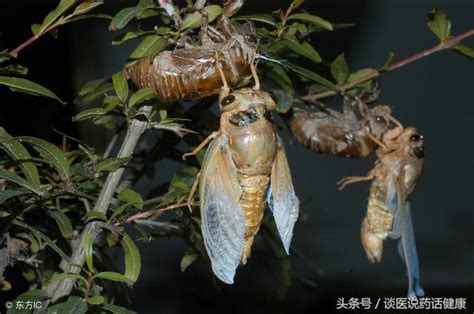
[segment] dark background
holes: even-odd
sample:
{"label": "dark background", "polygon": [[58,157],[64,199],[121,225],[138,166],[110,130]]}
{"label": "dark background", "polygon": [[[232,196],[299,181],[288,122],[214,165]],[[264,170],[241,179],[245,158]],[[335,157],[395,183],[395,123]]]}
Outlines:
{"label": "dark background", "polygon": [[[293,244],[300,254],[294,254],[283,263],[277,263],[274,256],[265,253],[263,242],[257,241],[254,255],[246,267],[237,269],[236,284],[230,287],[214,284],[206,260],[200,258],[184,273],[180,273],[179,262],[187,247],[181,239],[165,238],[141,245],[143,265],[141,277],[133,289],[134,309],[142,313],[278,313],[334,312],[337,297],[372,297],[373,303],[378,296],[405,296],[407,288],[405,269],[397,254],[395,241],[386,241],[383,262],[376,265],[368,263],[360,243],[359,230],[367,202],[368,184],[354,185],[339,193],[335,184],[342,176],[363,174],[371,169],[374,160],[347,160],[312,153],[293,143],[283,127],[283,134],[297,192],[301,202],[301,217],[295,229]],[[428,297],[466,297],[468,309],[474,309],[474,266],[473,207],[474,105],[472,94],[474,83],[474,61],[450,51],[445,51],[428,57],[388,74],[381,79],[382,95],[380,102],[390,104],[399,120],[407,126],[416,126],[425,137],[426,157],[424,172],[412,198],[412,205],[422,280]],[[72,101],[80,86],[90,80],[108,76],[119,70],[135,43],[113,48],[110,43],[115,34],[107,32],[107,22],[82,22],[60,29],[58,39],[44,37],[21,52],[19,62],[30,69],[29,78],[48,87],[70,103],[65,107],[46,99],[11,93],[1,86],[0,124],[14,135],[30,135],[56,141],[61,138],[53,128],[83,139],[100,151],[109,138],[102,128],[71,122],[71,114],[84,109],[75,107]],[[366,67],[377,67],[384,63],[390,50],[399,59],[435,45],[438,39],[426,28],[426,13],[437,7],[444,9],[452,22],[453,33],[458,34],[474,27],[474,2],[466,0],[429,1],[425,0],[404,0],[349,1],[307,1],[303,8],[330,21],[357,23],[353,28],[317,35],[313,43],[324,59],[331,60],[344,51],[352,71]],[[55,5],[55,1],[2,1],[0,5],[0,50],[11,49],[31,36],[29,25],[39,22]],[[290,1],[249,1],[242,13],[268,12],[278,8],[286,8]],[[164,182],[170,178],[179,165],[169,160],[156,164],[157,180]],[[277,265],[292,266],[291,286],[286,290]],[[134,1],[105,1],[115,13],[122,4]],[[143,180],[139,185],[145,194],[151,182]],[[473,46],[474,40],[465,42]]]}

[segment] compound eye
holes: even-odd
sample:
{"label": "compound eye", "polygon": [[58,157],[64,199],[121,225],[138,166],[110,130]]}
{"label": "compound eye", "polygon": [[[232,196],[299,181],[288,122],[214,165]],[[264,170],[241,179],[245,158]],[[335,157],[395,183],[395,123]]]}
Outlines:
{"label": "compound eye", "polygon": [[257,36],[253,35],[246,35],[245,38],[249,43],[254,45],[258,44],[258,40]]}
{"label": "compound eye", "polygon": [[380,124],[387,124],[387,120],[382,116],[376,116],[376,122],[378,122]]}
{"label": "compound eye", "polygon": [[221,102],[222,107],[224,107],[234,102],[235,100],[235,96],[233,95],[227,95],[229,96],[224,97]]}
{"label": "compound eye", "polygon": [[420,141],[423,137],[421,135],[417,134],[413,134],[410,138],[410,141],[415,142],[416,142]]}

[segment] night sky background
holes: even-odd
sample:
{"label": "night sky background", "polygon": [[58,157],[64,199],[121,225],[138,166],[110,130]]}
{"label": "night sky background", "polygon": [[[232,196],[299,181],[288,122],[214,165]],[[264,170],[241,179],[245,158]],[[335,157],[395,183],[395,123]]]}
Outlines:
{"label": "night sky background", "polygon": [[[272,255],[266,254],[263,241],[257,240],[254,253],[247,266],[238,270],[235,284],[229,287],[214,283],[206,259],[200,258],[182,274],[179,268],[179,262],[186,249],[185,243],[179,238],[164,238],[148,243],[140,243],[143,263],[141,277],[132,290],[134,304],[131,308],[142,313],[334,313],[337,298],[368,297],[405,296],[407,288],[405,268],[398,255],[395,240],[386,240],[383,261],[375,265],[368,262],[359,240],[360,224],[365,213],[369,183],[352,185],[339,193],[335,183],[346,175],[363,175],[372,168],[374,159],[350,160],[310,152],[292,139],[278,117],[293,176],[293,181],[301,203],[301,216],[295,228],[293,243],[299,254],[293,253],[286,263],[292,266],[292,285],[286,290],[277,274],[279,264]],[[424,171],[411,200],[421,272],[421,279],[428,297],[466,297],[469,311],[474,310],[474,203],[473,199],[474,123],[474,60],[445,50],[385,75],[380,81],[382,92],[380,102],[391,106],[396,117],[406,126],[416,126],[425,138],[426,157]],[[79,138],[101,150],[110,137],[100,126],[71,123],[71,115],[80,110],[72,101],[80,87],[88,81],[108,76],[120,69],[136,42],[113,48],[110,42],[117,35],[107,30],[107,22],[93,21],[69,25],[61,29],[57,39],[45,37],[24,50],[18,62],[30,68],[29,78],[48,87],[70,103],[64,107],[49,100],[10,92],[1,86],[0,125],[13,135],[31,135],[59,143],[61,136],[54,132],[53,128]],[[355,23],[355,27],[316,35],[312,43],[325,59],[331,60],[344,51],[351,70],[382,65],[391,50],[397,60],[436,45],[437,39],[426,26],[426,13],[435,8],[443,8],[451,21],[453,34],[459,34],[474,27],[474,0],[440,0],[307,1],[303,8],[332,22]],[[13,48],[30,36],[30,24],[40,21],[55,5],[55,1],[1,1],[0,6],[0,49]],[[290,1],[249,1],[241,13],[260,13],[287,7]],[[158,182],[166,182],[180,166],[176,162],[164,160],[156,165]],[[135,1],[106,1],[112,12]],[[143,179],[138,186],[144,194],[151,182]],[[465,42],[472,47],[474,42],[472,38]],[[123,258],[116,253],[117,262]]]}

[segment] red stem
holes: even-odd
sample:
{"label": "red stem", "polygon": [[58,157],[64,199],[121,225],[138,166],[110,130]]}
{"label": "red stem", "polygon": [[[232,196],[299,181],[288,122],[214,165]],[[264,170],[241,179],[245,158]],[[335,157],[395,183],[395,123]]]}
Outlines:
{"label": "red stem", "polygon": [[413,62],[430,55],[436,52],[450,48],[460,42],[466,38],[474,35],[474,29],[470,30],[453,38],[443,43],[441,43],[431,48],[424,50],[406,58],[390,64],[388,68],[384,71],[374,70],[365,76],[358,79],[352,82],[339,87],[339,91],[328,91],[316,94],[310,94],[303,97],[304,100],[309,101],[314,101],[318,99],[329,97],[353,88],[359,84],[380,76],[385,72],[391,71]]}
{"label": "red stem", "polygon": [[180,203],[171,205],[157,210],[151,210],[143,212],[140,212],[127,218],[124,222],[120,223],[116,223],[115,226],[118,226],[123,224],[132,222],[138,219],[144,219],[161,215],[163,212],[174,209],[186,206],[196,205],[195,204],[194,202],[183,202],[185,203]]}
{"label": "red stem", "polygon": [[11,52],[12,55],[16,55],[22,50],[28,46],[42,36],[55,28],[63,21],[61,19],[52,24],[41,32],[31,37],[27,40],[21,44],[13,50]]}

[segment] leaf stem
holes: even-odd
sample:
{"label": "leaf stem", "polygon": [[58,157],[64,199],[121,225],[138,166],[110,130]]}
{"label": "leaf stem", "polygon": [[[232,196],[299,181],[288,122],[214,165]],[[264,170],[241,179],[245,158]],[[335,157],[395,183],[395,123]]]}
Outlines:
{"label": "leaf stem", "polygon": [[341,92],[349,90],[355,87],[359,84],[380,76],[385,72],[389,72],[428,56],[432,54],[452,47],[459,43],[463,40],[469,37],[474,35],[474,28],[468,31],[452,38],[433,47],[429,48],[403,59],[396,62],[391,63],[385,70],[374,70],[366,75],[350,83],[343,85],[339,87],[338,91],[328,91],[315,94],[309,94],[303,97],[302,96],[303,100],[311,102],[324,98],[336,95]]}

